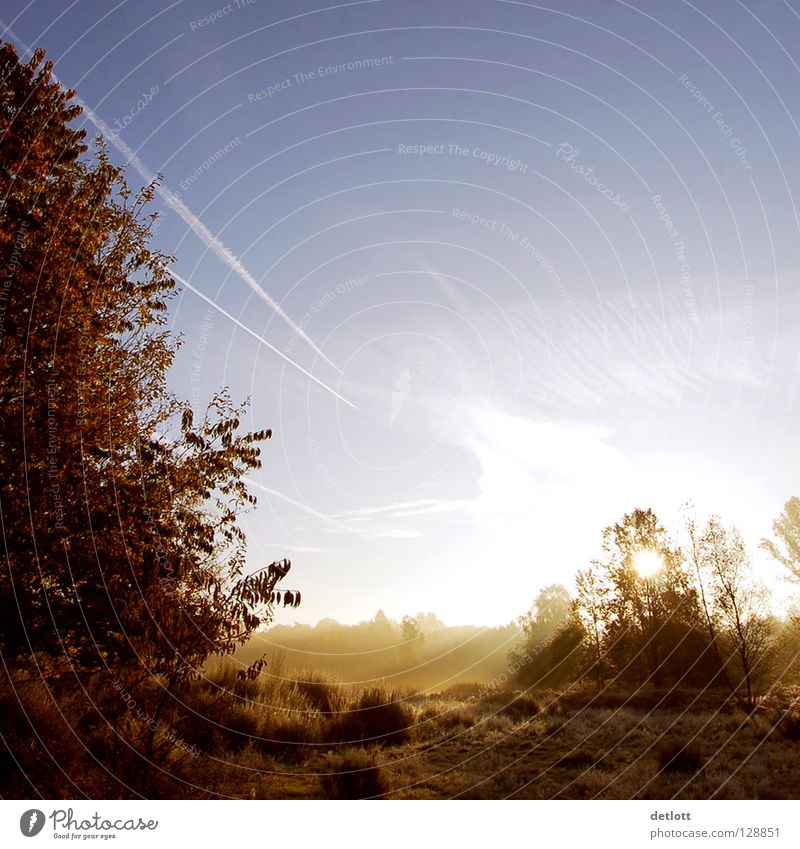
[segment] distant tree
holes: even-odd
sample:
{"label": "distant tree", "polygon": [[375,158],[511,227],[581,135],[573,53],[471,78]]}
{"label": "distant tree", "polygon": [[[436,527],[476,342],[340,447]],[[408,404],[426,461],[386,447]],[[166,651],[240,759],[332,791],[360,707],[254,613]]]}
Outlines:
{"label": "distant tree", "polygon": [[540,651],[552,636],[570,615],[571,598],[567,589],[561,584],[551,584],[540,590],[529,611],[519,617],[518,622],[522,630],[522,640],[520,644],[511,649],[508,656],[510,664],[517,668],[521,668]]}
{"label": "distant tree", "polygon": [[416,618],[406,614],[402,619],[401,626],[402,649],[407,653],[412,653],[418,650],[424,638],[424,634],[420,628]]}
{"label": "distant tree", "polygon": [[581,679],[586,672],[586,668],[581,648],[585,642],[586,634],[582,624],[577,617],[571,616],[557,627],[545,642],[537,646],[529,656],[522,656],[525,662],[518,668],[516,679],[518,683],[528,688],[558,687],[571,684]]}
{"label": "distant tree", "polygon": [[32,653],[50,677],[94,670],[139,671],[172,681],[193,673],[212,652],[230,652],[270,617],[274,603],[297,605],[300,594],[276,589],[290,567],[288,561],[275,562],[254,575],[244,575],[245,538],[236,521],[241,512],[256,502],[245,486],[244,475],[260,466],[259,445],[271,435],[268,430],[239,434],[242,409],[233,405],[226,391],[218,392],[199,422],[189,407],[166,390],[166,376],[178,346],[165,327],[167,303],[175,287],[165,268],[170,258],[147,246],[156,215],[148,211],[153,185],[134,195],[100,143],[89,158],[83,132],[69,128],[81,110],[52,78],[52,65],[39,50],[27,64],[21,64],[12,45],[3,42],[0,49],[0,253],[3,316],[0,367],[0,513],[3,525],[3,568],[0,572],[0,651],[7,665],[30,665]]}
{"label": "distant tree", "polygon": [[423,634],[431,634],[440,632],[446,629],[444,622],[432,612],[420,612],[415,616],[418,626]]}
{"label": "distant tree", "polygon": [[377,632],[382,632],[387,633],[392,630],[392,624],[383,610],[379,609],[376,613],[372,621],[372,629]]}
{"label": "distant tree", "polygon": [[773,522],[773,529],[778,541],[764,539],[761,544],[764,549],[787,569],[794,580],[800,582],[800,498],[794,496],[785,503],[783,513]]}
{"label": "distant tree", "polygon": [[519,617],[518,621],[529,641],[538,637],[544,638],[554,631],[569,615],[572,600],[568,590],[562,584],[551,584],[540,590],[528,612]]}
{"label": "distant tree", "polygon": [[540,625],[547,627],[559,627],[569,616],[572,599],[568,590],[563,585],[554,583],[543,588],[539,593],[534,601],[535,621]]}

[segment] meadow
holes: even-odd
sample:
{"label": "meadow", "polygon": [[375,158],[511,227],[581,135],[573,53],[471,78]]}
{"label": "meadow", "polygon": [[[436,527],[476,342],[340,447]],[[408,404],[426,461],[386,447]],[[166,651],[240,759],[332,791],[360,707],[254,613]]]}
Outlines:
{"label": "meadow", "polygon": [[[754,713],[746,713],[722,691],[658,690],[649,685],[630,692],[618,689],[516,690],[490,683],[462,683],[440,691],[393,689],[381,684],[353,685],[327,679],[318,673],[288,674],[280,655],[253,681],[237,676],[238,666],[229,660],[217,663],[206,675],[179,692],[161,717],[141,705],[158,703],[158,692],[151,680],[135,694],[94,687],[96,719],[77,703],[53,702],[41,682],[29,684],[12,699],[5,693],[2,708],[10,709],[18,696],[36,724],[39,753],[32,745],[13,770],[5,770],[5,794],[24,795],[25,775],[38,777],[37,787],[47,794],[212,798],[433,799],[453,798],[598,799],[797,798],[796,766],[800,752],[800,715],[797,688],[776,686]],[[40,773],[42,749],[62,767],[45,776]],[[114,762],[118,780],[102,765]]]}

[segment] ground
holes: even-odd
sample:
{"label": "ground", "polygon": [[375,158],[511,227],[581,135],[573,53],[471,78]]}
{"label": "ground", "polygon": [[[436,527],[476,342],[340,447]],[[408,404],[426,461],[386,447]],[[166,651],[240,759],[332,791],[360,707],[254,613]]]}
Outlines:
{"label": "ground", "polygon": [[361,797],[437,799],[448,798],[513,798],[536,799],[797,798],[800,794],[800,724],[774,701],[750,715],[723,699],[688,693],[677,695],[609,693],[498,693],[488,696],[467,695],[463,686],[456,693],[411,696],[402,703],[413,719],[408,739],[387,745],[315,745],[294,751],[288,756],[266,756],[255,740],[227,762],[231,779],[242,786],[239,794],[253,798]]}

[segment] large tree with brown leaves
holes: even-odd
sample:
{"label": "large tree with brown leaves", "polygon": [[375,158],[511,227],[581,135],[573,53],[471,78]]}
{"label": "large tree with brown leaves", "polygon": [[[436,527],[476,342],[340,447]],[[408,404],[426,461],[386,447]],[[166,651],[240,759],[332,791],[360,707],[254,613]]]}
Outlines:
{"label": "large tree with brown leaves", "polygon": [[245,543],[237,515],[256,501],[246,490],[244,474],[259,466],[259,445],[271,432],[239,433],[240,413],[224,390],[215,396],[202,421],[195,421],[189,406],[166,391],[166,376],[178,346],[166,327],[167,303],[175,285],[165,269],[171,258],[148,246],[155,215],[148,210],[154,186],[133,194],[99,141],[90,154],[81,131],[71,126],[81,111],[71,91],[63,91],[40,50],[24,65],[11,44],[0,47],[0,518],[2,525],[0,584],[0,651],[6,666],[46,671],[52,676],[111,668],[137,670],[172,680],[191,673],[213,652],[230,652],[267,618],[277,600],[296,606],[300,594],[275,589],[290,567],[287,561],[272,564],[256,575],[243,575]]}

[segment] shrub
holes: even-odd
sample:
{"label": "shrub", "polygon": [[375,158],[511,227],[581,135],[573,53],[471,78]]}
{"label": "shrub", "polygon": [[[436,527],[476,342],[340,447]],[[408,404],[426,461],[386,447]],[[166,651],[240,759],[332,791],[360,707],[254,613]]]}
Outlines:
{"label": "shrub", "polygon": [[130,798],[143,795],[150,798],[165,798],[179,791],[186,795],[188,785],[180,785],[190,767],[186,749],[174,746],[166,735],[171,729],[166,721],[160,722],[155,733],[151,720],[155,710],[151,703],[153,694],[145,684],[136,689],[136,702],[128,708],[115,688],[99,678],[84,682],[85,690],[70,681],[10,683],[7,677],[0,675],[0,794],[5,798],[29,798],[33,794],[48,798]]}
{"label": "shrub", "polygon": [[378,797],[385,794],[387,790],[380,768],[377,764],[374,752],[369,752],[362,748],[350,748],[341,753],[329,756],[327,766],[328,772],[320,776],[323,795],[329,799],[366,799]]}
{"label": "shrub", "polygon": [[528,693],[522,692],[504,692],[500,691],[485,697],[481,702],[495,712],[507,716],[511,719],[529,719],[539,714],[539,705],[536,699]]}
{"label": "shrub", "polygon": [[703,767],[704,759],[698,749],[690,743],[686,743],[681,739],[668,738],[661,741],[658,746],[656,753],[661,771],[670,772],[696,773]]}
{"label": "shrub", "polygon": [[388,692],[379,687],[373,687],[362,691],[350,708],[335,715],[330,724],[330,741],[339,743],[394,744],[405,742],[410,736],[410,729],[413,722],[412,712],[400,699],[399,695],[393,692]]}
{"label": "shrub", "polygon": [[231,752],[240,752],[250,741],[257,741],[262,735],[262,729],[261,718],[257,709],[250,706],[235,703],[222,713],[217,720],[214,735],[218,741],[221,749]]}
{"label": "shrub", "polygon": [[462,708],[454,708],[435,714],[434,720],[442,729],[451,729],[459,727],[469,728],[475,725],[475,717]]}
{"label": "shrub", "polygon": [[215,693],[223,692],[237,696],[246,701],[253,701],[257,699],[261,688],[260,682],[256,679],[241,677],[238,673],[243,669],[227,659],[224,659],[209,668],[204,677],[200,679],[203,688]]}
{"label": "shrub", "polygon": [[780,721],[777,726],[779,733],[786,739],[793,742],[800,741],[800,713],[787,713]]}
{"label": "shrub", "polygon": [[308,703],[322,714],[327,715],[334,713],[341,703],[340,695],[335,689],[323,676],[316,672],[310,671],[303,673],[302,678],[295,681],[294,685],[298,692],[307,699]]}
{"label": "shrub", "polygon": [[573,770],[583,769],[595,765],[596,759],[585,750],[573,750],[556,762],[555,766]]}

